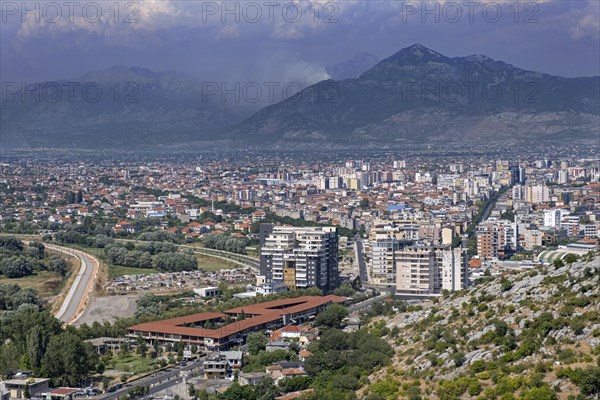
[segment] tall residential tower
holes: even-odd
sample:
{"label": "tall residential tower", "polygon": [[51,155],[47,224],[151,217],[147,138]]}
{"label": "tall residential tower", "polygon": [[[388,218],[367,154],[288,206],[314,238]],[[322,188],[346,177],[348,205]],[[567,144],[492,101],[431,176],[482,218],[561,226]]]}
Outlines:
{"label": "tall residential tower", "polygon": [[272,224],[260,224],[260,241],[261,249],[260,272],[264,277],[265,283],[273,285],[273,287],[283,284],[290,290],[304,288],[317,287],[326,292],[330,291],[337,287],[338,281],[338,238],[337,227],[304,227],[276,226]]}

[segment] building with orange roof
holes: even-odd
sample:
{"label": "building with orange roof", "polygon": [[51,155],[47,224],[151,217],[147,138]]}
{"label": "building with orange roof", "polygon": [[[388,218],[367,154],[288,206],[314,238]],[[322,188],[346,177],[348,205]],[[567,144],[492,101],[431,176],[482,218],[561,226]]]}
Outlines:
{"label": "building with orange roof", "polygon": [[332,295],[327,296],[304,296],[295,298],[283,299],[234,308],[220,313],[200,313],[176,318],[133,325],[128,328],[128,337],[135,337],[140,336],[152,345],[156,343],[163,344],[183,341],[188,344],[195,344],[208,350],[215,350],[226,349],[234,345],[243,343],[249,333],[261,330],[276,329],[286,325],[304,322],[312,318],[332,303],[344,303],[348,298]]}

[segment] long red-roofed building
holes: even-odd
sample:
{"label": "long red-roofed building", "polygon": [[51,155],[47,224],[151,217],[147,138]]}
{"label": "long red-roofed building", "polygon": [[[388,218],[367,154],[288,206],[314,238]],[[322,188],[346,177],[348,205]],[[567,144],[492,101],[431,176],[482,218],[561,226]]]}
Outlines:
{"label": "long red-roofed building", "polygon": [[[201,313],[164,320],[138,324],[128,328],[130,337],[142,337],[152,345],[157,342],[161,344],[182,341],[189,344],[195,344],[210,350],[225,349],[243,342],[248,334],[262,329],[276,329],[286,325],[302,323],[313,317],[330,304],[335,303],[344,303],[348,298],[332,295],[325,296],[306,296],[276,300],[234,308],[220,313]],[[222,325],[212,329],[204,328],[207,324],[214,325]],[[232,322],[226,322],[232,318],[241,318]]]}

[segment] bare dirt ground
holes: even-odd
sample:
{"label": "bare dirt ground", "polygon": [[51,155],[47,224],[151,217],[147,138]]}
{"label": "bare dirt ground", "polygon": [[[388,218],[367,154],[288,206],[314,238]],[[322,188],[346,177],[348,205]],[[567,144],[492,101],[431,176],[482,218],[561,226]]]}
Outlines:
{"label": "bare dirt ground", "polygon": [[119,317],[132,317],[136,309],[136,301],[139,296],[133,295],[123,295],[121,296],[94,296],[79,319],[74,324],[76,327],[84,323],[91,324],[96,321],[101,323],[105,321],[113,322]]}

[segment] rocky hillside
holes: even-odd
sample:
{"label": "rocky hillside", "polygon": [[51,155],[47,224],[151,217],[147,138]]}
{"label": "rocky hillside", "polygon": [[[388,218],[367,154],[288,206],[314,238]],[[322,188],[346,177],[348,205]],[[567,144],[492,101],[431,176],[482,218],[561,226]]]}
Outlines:
{"label": "rocky hillside", "polygon": [[439,299],[416,306],[410,306],[407,312],[398,313],[392,317],[379,317],[371,322],[371,329],[385,337],[396,350],[392,366],[372,374],[370,386],[362,393],[369,399],[476,399],[577,399],[596,398],[600,390],[600,252],[584,256],[577,262],[559,268],[551,267],[500,278],[494,278],[469,290],[446,295]]}

